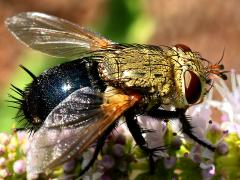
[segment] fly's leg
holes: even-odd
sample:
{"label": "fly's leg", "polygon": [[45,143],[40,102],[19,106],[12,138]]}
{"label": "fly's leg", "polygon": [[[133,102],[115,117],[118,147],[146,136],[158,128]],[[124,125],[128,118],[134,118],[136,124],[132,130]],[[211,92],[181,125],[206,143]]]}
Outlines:
{"label": "fly's leg", "polygon": [[102,149],[104,145],[105,141],[109,135],[116,126],[117,123],[112,124],[110,127],[107,128],[107,129],[98,140],[96,146],[95,150],[91,159],[86,166],[80,173],[79,175],[81,176],[89,170],[96,160],[98,155]]}
{"label": "fly's leg", "polygon": [[191,124],[191,118],[185,115],[186,109],[177,109],[174,111],[169,111],[158,109],[153,109],[149,111],[148,110],[147,114],[152,117],[156,118],[160,120],[171,119],[179,119],[182,125],[182,132],[189,136],[189,138],[190,138],[196,142],[204,147],[205,147],[212,151],[215,151],[216,148],[212,145],[206,142],[195,135],[194,136],[193,129],[194,128]]}
{"label": "fly's leg", "polygon": [[126,121],[128,128],[134,139],[137,145],[149,156],[149,160],[150,172],[151,173],[153,174],[155,170],[155,163],[153,157],[158,155],[154,154],[158,151],[160,151],[164,150],[164,147],[157,147],[152,149],[148,148],[147,143],[143,136],[142,135],[143,132],[147,132],[151,133],[152,130],[142,130],[142,129],[139,125],[136,118],[135,114],[130,110],[129,111],[125,113]]}
{"label": "fly's leg", "polygon": [[182,125],[182,129],[183,133],[184,133],[190,137],[188,138],[190,138],[196,142],[204,147],[205,147],[212,151],[216,151],[214,150],[217,148],[212,145],[206,142],[195,135],[194,136],[193,129],[194,127],[192,126],[190,122],[191,122],[191,117],[187,117],[185,114],[185,111],[187,110],[180,109],[176,109],[176,110],[179,114],[179,119]]}

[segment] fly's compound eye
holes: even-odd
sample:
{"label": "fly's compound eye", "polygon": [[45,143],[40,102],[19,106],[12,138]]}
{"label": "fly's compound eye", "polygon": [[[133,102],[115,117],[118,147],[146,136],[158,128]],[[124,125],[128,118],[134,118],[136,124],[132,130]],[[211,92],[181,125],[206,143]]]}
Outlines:
{"label": "fly's compound eye", "polygon": [[187,46],[183,44],[176,44],[175,47],[182,50],[182,51],[186,53],[187,52],[192,52],[192,50]]}
{"label": "fly's compound eye", "polygon": [[190,71],[186,71],[184,74],[184,83],[185,93],[185,97],[188,103],[188,104],[192,104],[196,103],[199,99],[201,95],[202,89],[201,82],[199,78],[194,72]]}

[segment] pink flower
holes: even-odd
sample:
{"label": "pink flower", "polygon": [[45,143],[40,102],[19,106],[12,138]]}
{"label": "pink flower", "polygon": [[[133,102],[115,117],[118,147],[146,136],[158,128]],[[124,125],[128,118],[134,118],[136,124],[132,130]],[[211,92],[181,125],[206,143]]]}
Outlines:
{"label": "pink flower", "polygon": [[16,174],[22,174],[26,172],[26,164],[25,160],[17,160],[13,165],[13,169]]}
{"label": "pink flower", "polygon": [[18,132],[17,133],[18,141],[21,145],[22,144],[27,140],[28,136],[28,134],[26,132],[22,131]]}
{"label": "pink flower", "polygon": [[6,165],[6,159],[3,157],[1,157],[0,160],[0,167],[2,167]]}
{"label": "pink flower", "polygon": [[10,174],[7,169],[0,169],[0,178],[5,178],[9,176]]}
{"label": "pink flower", "polygon": [[5,133],[0,133],[0,143],[4,145],[7,145],[10,141],[10,135],[9,135]]}
{"label": "pink flower", "polygon": [[6,151],[6,147],[4,145],[0,144],[0,155],[3,155]]}

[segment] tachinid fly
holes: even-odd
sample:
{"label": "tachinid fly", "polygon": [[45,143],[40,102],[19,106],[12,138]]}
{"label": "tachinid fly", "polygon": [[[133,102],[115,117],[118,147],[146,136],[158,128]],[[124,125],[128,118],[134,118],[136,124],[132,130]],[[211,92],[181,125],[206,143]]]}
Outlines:
{"label": "tachinid fly", "polygon": [[[37,77],[24,67],[22,67],[33,79],[32,83],[27,86],[24,91],[14,86],[13,90],[22,96],[21,100],[13,97],[20,106],[18,116],[22,116],[27,120],[24,128],[32,132],[30,147],[27,157],[27,170],[29,179],[35,175],[46,172],[80,154],[98,139],[93,159],[83,171],[84,172],[91,166],[104,143],[107,136],[114,128],[119,118],[125,115],[126,123],[136,142],[149,156],[150,162],[150,167],[154,167],[153,157],[156,149],[149,149],[145,140],[142,135],[142,130],[138,124],[136,116],[141,115],[146,115],[156,118],[160,121],[177,118],[182,124],[182,131],[198,143],[211,150],[216,149],[212,145],[197,137],[193,134],[190,118],[185,115],[187,108],[202,101],[204,96],[211,86],[211,73],[226,79],[224,67],[218,63],[213,65],[199,54],[183,44],[178,44],[172,47],[134,44],[119,44],[111,41],[91,31],[63,19],[36,12],[28,12],[19,14],[6,20],[6,25],[12,34],[19,40],[30,47],[52,56],[68,58],[74,60],[49,69]],[[169,111],[163,107],[175,107],[174,111]]]}

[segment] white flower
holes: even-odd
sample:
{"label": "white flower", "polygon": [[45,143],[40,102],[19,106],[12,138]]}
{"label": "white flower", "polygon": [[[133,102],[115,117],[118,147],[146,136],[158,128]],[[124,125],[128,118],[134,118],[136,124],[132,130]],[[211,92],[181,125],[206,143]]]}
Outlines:
{"label": "white flower", "polygon": [[237,133],[240,138],[240,75],[238,74],[233,70],[231,72],[231,89],[228,88],[225,82],[225,81],[218,77],[215,77],[215,81],[214,86],[215,88],[221,96],[222,100],[219,101],[215,100],[211,100],[207,103],[212,106],[218,109],[223,113],[222,120],[222,127],[224,130],[228,130],[229,132],[233,132]]}
{"label": "white flower", "polygon": [[[166,134],[167,128],[165,122],[161,121],[158,120],[148,116],[138,116],[138,121],[141,127],[144,129],[152,131],[153,132],[147,132],[145,135],[144,133],[145,137],[148,147],[148,148],[152,149],[154,148],[163,147],[165,146],[164,141],[164,135]],[[162,151],[157,151],[157,156],[162,157],[168,157],[168,155],[164,150]]]}
{"label": "white flower", "polygon": [[[211,117],[212,112],[209,105],[208,104],[206,100],[202,103],[197,105],[195,105],[191,107],[187,110],[186,115],[189,115],[191,118],[191,124],[194,128],[193,127],[194,134],[195,134],[200,138],[204,138],[208,129],[209,129],[209,122],[212,118]],[[211,97],[211,93],[208,97],[207,95],[207,99],[210,99]]]}

